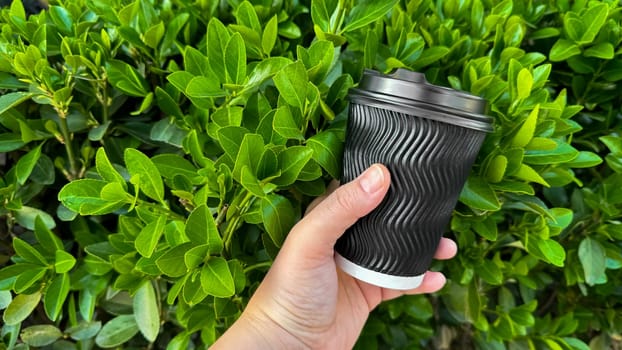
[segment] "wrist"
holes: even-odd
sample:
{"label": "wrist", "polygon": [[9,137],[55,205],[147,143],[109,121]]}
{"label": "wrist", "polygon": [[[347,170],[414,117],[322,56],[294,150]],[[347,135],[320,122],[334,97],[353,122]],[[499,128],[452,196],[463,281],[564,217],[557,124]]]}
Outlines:
{"label": "wrist", "polygon": [[240,317],[213,345],[210,349],[281,349],[307,349],[310,348],[294,337],[266,315],[257,315],[247,310]]}

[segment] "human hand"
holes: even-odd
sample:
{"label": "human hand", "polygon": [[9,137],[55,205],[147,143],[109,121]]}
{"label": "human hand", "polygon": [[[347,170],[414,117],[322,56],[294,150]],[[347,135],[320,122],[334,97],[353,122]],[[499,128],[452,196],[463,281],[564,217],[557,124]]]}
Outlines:
{"label": "human hand", "polygon": [[[214,344],[214,348],[293,349],[348,349],[353,347],[370,313],[379,303],[407,294],[432,293],[443,287],[446,278],[439,272],[427,272],[420,287],[412,290],[393,290],[379,287],[358,280],[338,269],[334,260],[334,245],[345,230],[380,204],[390,185],[390,175],[386,167],[376,163],[355,180],[340,187],[311,205],[307,215],[292,229],[274,263],[238,321]],[[440,242],[435,258],[448,259],[455,255],[457,248],[454,241],[444,238]]]}

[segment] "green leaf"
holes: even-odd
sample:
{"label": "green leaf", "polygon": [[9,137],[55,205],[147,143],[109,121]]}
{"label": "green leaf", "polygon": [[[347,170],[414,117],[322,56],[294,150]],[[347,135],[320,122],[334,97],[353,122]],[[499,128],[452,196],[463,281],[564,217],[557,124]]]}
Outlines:
{"label": "green leaf", "polygon": [[500,203],[495,192],[485,180],[479,177],[472,176],[467,179],[459,198],[459,201],[475,209],[494,211],[499,210],[500,206]]}
{"label": "green leaf", "polygon": [[108,129],[112,123],[111,121],[106,121],[108,122],[102,123],[103,124],[97,126],[90,130],[89,131],[89,140],[94,141],[101,141],[104,137],[108,131]]}
{"label": "green leaf", "polygon": [[46,212],[37,208],[26,206],[22,206],[21,208],[14,211],[15,218],[18,223],[22,226],[30,230],[34,230],[35,226],[35,221],[38,216],[47,228],[51,229],[57,226],[52,216]]}
{"label": "green leaf", "polygon": [[535,319],[532,312],[519,308],[515,308],[509,311],[509,315],[513,322],[523,326],[533,326],[535,322]]}
{"label": "green leaf", "polygon": [[487,168],[486,173],[486,179],[492,183],[496,183],[500,182],[505,174],[507,167],[508,163],[508,159],[503,155],[496,155],[490,162]]}
{"label": "green leaf", "polygon": [[564,16],[563,29],[568,35],[571,40],[575,42],[580,40],[581,36],[585,29],[583,23],[580,19],[575,12],[567,12]]}
{"label": "green leaf", "polygon": [[557,140],[552,140],[557,143],[557,147],[549,150],[545,149],[533,150],[527,150],[524,155],[524,162],[526,163],[539,165],[558,164],[572,161],[578,157],[579,153],[576,149],[566,142]]}
{"label": "green leaf", "polygon": [[244,137],[239,147],[233,171],[233,177],[240,182],[241,176],[241,170],[243,166],[247,166],[254,174],[256,174],[259,162],[263,153],[264,145],[263,137],[258,134],[247,133]]}
{"label": "green leaf", "polygon": [[159,23],[150,27],[143,35],[145,44],[149,47],[153,49],[157,49],[160,42],[164,36],[166,29],[163,21],[160,21]]}
{"label": "green leaf", "polygon": [[71,338],[78,341],[83,340],[89,339],[95,337],[97,333],[101,330],[102,324],[101,326],[101,321],[90,321],[92,322],[82,320],[76,325],[69,328],[65,330],[65,333],[69,334]]}
{"label": "green leaf", "polygon": [[0,310],[2,310],[6,309],[9,304],[11,303],[12,299],[12,295],[10,291],[6,290],[0,290]]}
{"label": "green leaf", "polygon": [[596,154],[592,152],[586,151],[579,151],[578,156],[571,161],[566,163],[565,165],[571,168],[590,168],[600,164],[604,161]]}
{"label": "green leaf", "polygon": [[240,107],[234,106],[220,109],[214,112],[211,116],[212,121],[220,127],[235,126],[240,127],[243,119],[244,109]]}
{"label": "green leaf", "polygon": [[551,49],[549,56],[549,59],[553,62],[560,62],[566,60],[571,57],[581,54],[581,50],[578,45],[569,40],[563,39],[558,39],[555,43]]}
{"label": "green leaf", "polygon": [[244,88],[241,93],[242,94],[251,92],[289,64],[291,64],[291,60],[287,58],[283,57],[272,57],[263,60],[255,66],[249,75],[248,80]]}
{"label": "green leaf", "polygon": [[214,79],[210,77],[202,76],[196,76],[189,81],[187,87],[186,85],[185,93],[188,97],[200,99],[203,98],[209,98],[220,97],[225,96],[225,91],[221,89],[220,84]]}
{"label": "green leaf", "polygon": [[280,176],[271,182],[280,186],[288,186],[294,183],[297,179],[301,171],[313,156],[313,150],[310,148],[302,146],[293,146],[286,149],[278,154],[278,161],[281,172]]}
{"label": "green leaf", "polygon": [[21,337],[22,341],[30,346],[37,347],[43,347],[51,344],[63,336],[63,333],[56,327],[52,325],[36,325],[25,328],[21,333]]}
{"label": "green leaf", "polygon": [[581,43],[588,43],[594,41],[599,32],[607,19],[608,15],[608,9],[609,5],[604,3],[599,3],[595,5],[590,7],[589,7],[581,17],[581,21],[583,22],[584,28],[583,34],[581,38]]}
{"label": "green leaf", "polygon": [[18,324],[24,320],[29,316],[39,303],[41,299],[41,292],[36,292],[32,294],[18,294],[12,301],[4,312],[3,317],[4,323],[9,326]]}
{"label": "green leaf", "polygon": [[[177,101],[165,90],[158,86],[155,91],[156,98],[156,102],[158,106],[163,112],[176,118],[183,119],[183,113]],[[183,89],[180,89],[180,91],[184,91],[187,86],[187,83],[183,83]]]}
{"label": "green leaf", "polygon": [[276,175],[279,170],[278,167],[278,159],[276,153],[272,149],[266,148],[263,153],[259,162],[258,167],[256,172],[257,174],[257,179],[264,179]]}
{"label": "green leaf", "polygon": [[151,159],[162,176],[167,179],[173,179],[177,175],[182,175],[191,180],[198,176],[196,167],[188,160],[178,155],[169,153],[163,153],[155,156]]}
{"label": "green leaf", "polygon": [[0,96],[0,116],[6,112],[11,109],[28,100],[34,95],[33,93],[19,92],[13,92],[9,93],[6,93]]}
{"label": "green leaf", "polygon": [[424,50],[423,52],[415,62],[412,66],[415,69],[419,70],[433,63],[438,61],[447,55],[451,50],[444,46],[434,46]]}
{"label": "green leaf", "polygon": [[16,293],[23,293],[36,283],[40,281],[43,277],[47,271],[47,267],[33,265],[33,268],[27,270],[18,275],[15,279],[14,285],[13,287]]}
{"label": "green leaf", "polygon": [[153,343],[156,339],[160,329],[160,319],[158,303],[153,285],[150,281],[148,281],[143,283],[134,296],[133,301],[134,319],[139,330],[148,342]]}
{"label": "green leaf", "polygon": [[140,190],[149,197],[161,203],[164,201],[164,187],[161,176],[157,168],[151,160],[145,155],[136,149],[128,148],[124,151],[124,160],[130,176],[138,176]]}
{"label": "green leaf", "polygon": [[243,166],[241,172],[241,179],[240,183],[244,188],[254,195],[260,197],[264,197],[265,195],[264,189],[259,181],[252,171],[248,166]]}
{"label": "green leaf", "polygon": [[138,333],[139,329],[135,319],[134,315],[121,315],[112,319],[105,324],[95,338],[95,342],[99,347],[106,348],[111,348],[119,346],[125,343],[135,336]]}
{"label": "green leaf", "polygon": [[235,294],[235,286],[232,274],[226,260],[220,257],[212,257],[201,270],[200,280],[202,289],[209,295],[223,298],[230,297]]}
{"label": "green leaf", "polygon": [[594,57],[608,60],[614,58],[615,52],[614,54],[615,49],[611,43],[602,43],[593,46],[585,50],[584,56],[589,57]]}
{"label": "green leaf", "polygon": [[[533,77],[530,71],[526,68],[522,68],[518,74],[517,82],[518,98],[520,99],[524,99],[530,96],[533,84]],[[533,109],[536,110],[539,106]],[[537,111],[536,114],[537,116]]]}
{"label": "green leaf", "polygon": [[186,266],[190,270],[192,270],[199,266],[209,255],[209,247],[206,243],[202,245],[198,245],[188,250],[184,257],[184,262]]}
{"label": "green leaf", "polygon": [[186,71],[177,71],[167,76],[167,80],[181,92],[185,92],[190,82],[195,76]]}
{"label": "green leaf", "polygon": [[560,245],[557,241],[550,239],[538,239],[534,238],[532,239],[536,244],[538,249],[542,253],[546,260],[556,266],[560,267],[564,267],[564,261],[566,257],[566,253],[562,245]]}
{"label": "green leaf", "polygon": [[458,321],[463,322],[467,321],[474,323],[480,318],[482,303],[479,291],[478,291],[474,281],[467,286],[461,285],[455,282],[448,283],[447,289],[447,293],[443,294],[443,298],[451,315],[455,317]]}
{"label": "green leaf", "polygon": [[27,262],[43,266],[49,265],[47,261],[39,251],[29,244],[23,240],[17,237],[13,237],[13,248],[16,254]]}
{"label": "green leaf", "polygon": [[65,8],[61,6],[49,6],[48,11],[50,17],[56,26],[63,34],[68,35],[72,35],[72,29],[74,21],[69,11]]}
{"label": "green leaf", "polygon": [[124,190],[127,190],[127,185],[125,180],[120,174],[114,167],[109,160],[103,147],[100,147],[96,153],[96,158],[95,163],[97,171],[102,178],[104,180],[108,182],[117,182],[121,184]]}
{"label": "green leaf", "polygon": [[[525,120],[520,128],[511,141],[511,146],[516,147],[525,147],[533,138],[537,123],[540,108],[538,104],[534,109],[533,109]],[[520,90],[519,93],[520,96]]]}
{"label": "green leaf", "polygon": [[218,140],[221,146],[225,152],[230,158],[235,159],[237,158],[242,142],[244,138],[249,132],[248,130],[242,127],[236,127],[232,126],[230,127],[225,127],[218,129]]}
{"label": "green leaf", "polygon": [[529,166],[525,164],[521,164],[519,169],[513,176],[519,179],[531,182],[535,182],[543,185],[549,188],[549,184],[543,179],[539,173]]}
{"label": "green leaf", "polygon": [[333,8],[331,8],[331,13],[327,7],[326,0],[311,0],[311,14],[312,22],[320,28],[324,32],[330,32],[330,20]]}
{"label": "green leaf", "polygon": [[572,210],[565,208],[553,208],[549,211],[553,217],[552,219],[547,219],[549,226],[558,228],[561,230],[567,228],[572,222],[574,214]]}
{"label": "green leaf", "polygon": [[246,27],[251,29],[256,32],[261,32],[262,28],[258,18],[257,13],[252,3],[248,1],[243,1],[237,8],[234,14],[236,18],[238,24]]}
{"label": "green leaf", "polygon": [[10,5],[10,8],[9,13],[11,17],[15,17],[20,19],[22,20],[26,20],[26,14],[25,10],[24,5],[21,1],[12,1]]}
{"label": "green leaf", "polygon": [[533,137],[531,140],[525,147],[526,150],[552,150],[558,147],[558,143],[553,140],[548,138],[538,137]]}
{"label": "green leaf", "polygon": [[275,194],[271,194],[262,199],[261,203],[262,217],[266,231],[276,246],[280,247],[286,235],[296,222],[296,214],[292,205],[287,198]]}
{"label": "green leaf", "polygon": [[[190,278],[186,279],[183,287],[183,291],[182,295],[183,299],[189,306],[193,306],[203,301],[208,295],[208,294],[201,285],[201,280],[200,276],[201,274],[201,270],[192,273]],[[201,320],[203,324],[205,320]]]}
{"label": "green leaf", "polygon": [[306,101],[308,77],[307,72],[303,63],[298,61],[285,67],[274,76],[273,80],[280,94],[289,105],[303,109]]}
{"label": "green leaf", "polygon": [[269,56],[275,44],[277,39],[278,29],[278,20],[275,14],[268,22],[263,30],[262,39],[262,49],[264,54]]}
{"label": "green leaf", "polygon": [[211,212],[207,205],[201,205],[193,210],[186,221],[185,232],[188,238],[196,245],[202,245],[207,244],[209,247],[209,254],[220,254],[223,248],[223,242]]}
{"label": "green leaf", "polygon": [[163,233],[166,222],[166,216],[158,216],[157,219],[145,225],[138,235],[134,243],[136,250],[140,255],[147,258],[151,257]]}
{"label": "green leaf", "polygon": [[112,59],[107,61],[106,66],[106,71],[109,81],[114,87],[131,96],[140,97],[145,97],[149,92],[149,86],[146,80],[128,64],[123,61]]}
{"label": "green leaf", "polygon": [[22,135],[18,134],[4,133],[0,135],[0,152],[9,152],[17,150],[23,147],[27,143],[22,140]]}
{"label": "green leaf", "polygon": [[176,41],[177,36],[187,22],[190,17],[190,14],[185,12],[181,12],[166,24],[165,33],[160,46],[160,56],[165,57],[177,52]]}
{"label": "green leaf", "polygon": [[56,321],[61,314],[62,309],[70,290],[70,280],[69,275],[65,273],[61,273],[54,278],[46,289],[44,297],[44,307],[46,314],[51,321]]}
{"label": "green leaf", "polygon": [[477,275],[483,279],[483,280],[492,285],[501,285],[503,282],[503,274],[500,268],[491,260],[482,260],[481,263],[476,266]]}
{"label": "green leaf", "polygon": [[18,161],[15,168],[16,177],[17,181],[20,185],[24,185],[26,181],[31,174],[35,166],[41,155],[41,144],[35,148],[27,153],[27,154],[22,156]]}
{"label": "green leaf", "polygon": [[164,118],[154,123],[150,131],[150,135],[151,140],[163,142],[174,146],[180,148],[182,147],[184,138],[188,133],[187,131],[179,127],[179,125],[175,122],[175,118],[170,117],[168,118]]}
{"label": "green leaf", "polygon": [[184,262],[184,257],[186,252],[194,246],[193,243],[188,242],[174,247],[170,249],[156,260],[156,264],[159,269],[166,275],[170,277],[180,277],[187,273],[188,270],[185,264],[179,262]]}
{"label": "green leaf", "polygon": [[[576,338],[563,337],[565,338],[562,338],[571,349],[576,350],[590,350],[590,347],[585,343],[581,340]],[[594,348],[598,348],[597,346]]]}
{"label": "green leaf", "polygon": [[[100,194],[101,199],[111,202],[110,206],[111,205],[115,205],[118,203],[133,203],[134,199],[133,196],[129,195],[125,190],[121,184],[117,182],[111,182],[104,186],[101,191]],[[84,207],[80,208],[84,210]]]}
{"label": "green leaf", "polygon": [[285,138],[289,139],[304,140],[304,136],[302,133],[300,125],[294,120],[293,114],[289,107],[285,105],[278,108],[274,115],[273,124],[273,128],[277,133]]}
{"label": "green leaf", "polygon": [[234,282],[235,289],[235,293],[241,293],[246,286],[246,275],[243,268],[241,263],[237,260],[230,260],[227,262],[229,266],[229,270],[231,271]]}
{"label": "green leaf", "polygon": [[364,64],[364,68],[373,69],[375,65],[379,41],[376,32],[372,30],[368,30],[366,36],[364,47],[364,56],[363,60]]}
{"label": "green leaf", "polygon": [[544,27],[546,28],[541,28],[536,30],[528,36],[533,40],[542,39],[544,39],[559,36],[560,34],[560,29],[552,27]]}
{"label": "green leaf", "polygon": [[352,31],[366,26],[380,19],[395,6],[398,1],[396,0],[380,1],[365,0],[361,1],[358,1],[349,14],[346,21],[346,25],[343,29],[343,32]]}
{"label": "green leaf", "polygon": [[313,154],[312,158],[334,178],[336,179],[340,177],[341,169],[341,157],[343,150],[343,144],[334,131],[327,130],[319,133],[313,136],[307,140],[307,146],[313,150]]}
{"label": "green leaf", "polygon": [[246,51],[244,41],[239,33],[234,33],[229,40],[226,46],[225,53],[225,61],[227,76],[228,78],[226,82],[239,85],[243,84],[246,78]]}
{"label": "green leaf", "polygon": [[496,241],[498,236],[498,230],[497,225],[495,221],[492,217],[489,217],[483,221],[476,221],[472,223],[472,227],[475,231],[477,233],[484,238],[490,241]]}
{"label": "green leaf", "polygon": [[76,263],[76,259],[69,253],[62,250],[57,250],[55,253],[55,263],[54,263],[56,274],[62,274],[68,272],[74,267]]}
{"label": "green leaf", "polygon": [[222,84],[227,81],[226,74],[227,73],[225,63],[225,50],[230,38],[230,33],[220,20],[213,16],[208,23],[207,36],[207,51],[209,64],[212,71],[218,78]]}
{"label": "green leaf", "polygon": [[605,144],[612,154],[618,155],[622,155],[622,139],[618,136],[609,135],[607,136],[603,136],[599,137],[599,140]]}
{"label": "green leaf", "polygon": [[298,52],[300,58],[308,69],[308,74],[309,80],[319,85],[323,82],[328,72],[332,67],[335,49],[332,42],[324,40],[317,40],[311,44],[308,50],[306,50],[299,48]]}
{"label": "green leaf", "polygon": [[326,98],[326,103],[332,107],[336,102],[343,100],[347,95],[349,90],[354,84],[352,77],[348,74],[344,74],[337,78],[330,88],[328,94]]}
{"label": "green leaf", "polygon": [[591,286],[601,283],[606,280],[605,269],[606,271],[606,253],[601,243],[594,239],[589,237],[586,237],[580,242],[578,251],[579,259],[583,268],[586,283]]}

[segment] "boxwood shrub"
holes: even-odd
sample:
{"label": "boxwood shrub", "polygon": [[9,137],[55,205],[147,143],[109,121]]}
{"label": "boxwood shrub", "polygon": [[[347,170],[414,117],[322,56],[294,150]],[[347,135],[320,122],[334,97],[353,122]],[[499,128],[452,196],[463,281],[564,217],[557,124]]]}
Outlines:
{"label": "boxwood shrub", "polygon": [[322,194],[330,180],[339,178],[348,89],[356,85],[365,67],[385,72],[404,67],[425,73],[428,81],[485,97],[494,123],[460,197],[447,232],[461,247],[457,258],[433,265],[448,276],[448,285],[437,294],[405,297],[382,305],[372,313],[356,348],[364,349],[616,349],[622,347],[622,108],[622,15],[619,1],[555,0],[363,0],[193,0],[50,0],[44,11],[28,14],[20,0],[0,9],[0,310],[2,314],[0,349],[90,349],[103,348],[190,349],[207,347],[235,321],[270,265],[286,235],[312,199]]}

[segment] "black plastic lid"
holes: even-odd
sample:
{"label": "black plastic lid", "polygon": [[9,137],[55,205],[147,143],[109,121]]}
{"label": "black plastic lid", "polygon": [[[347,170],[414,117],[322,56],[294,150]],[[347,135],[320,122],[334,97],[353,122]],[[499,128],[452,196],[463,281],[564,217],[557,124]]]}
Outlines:
{"label": "black plastic lid", "polygon": [[426,79],[424,74],[400,68],[393,73],[388,75],[366,69],[357,88],[351,89],[349,96],[352,101],[362,100],[386,103],[383,107],[404,112],[409,109],[425,110],[436,114],[437,119],[445,122],[464,126],[485,131],[492,131],[492,118],[483,114],[486,109],[486,101],[479,97],[463,92],[449,88],[430,84]]}

